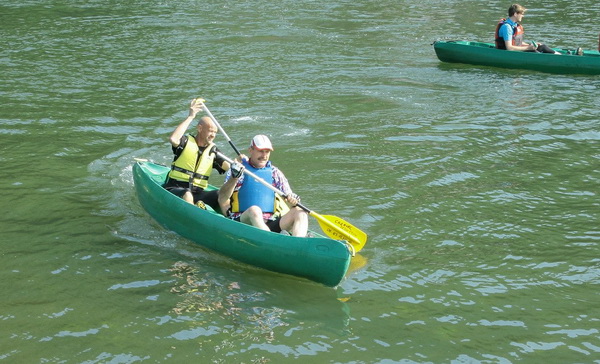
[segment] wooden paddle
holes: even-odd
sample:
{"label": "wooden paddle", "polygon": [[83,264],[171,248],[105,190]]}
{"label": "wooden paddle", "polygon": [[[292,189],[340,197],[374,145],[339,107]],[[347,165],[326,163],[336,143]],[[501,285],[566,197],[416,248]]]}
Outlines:
{"label": "wooden paddle", "polygon": [[[356,252],[362,250],[367,240],[367,235],[362,231],[348,222],[336,216],[328,215],[321,215],[309,209],[300,203],[296,204],[299,207],[317,220],[324,233],[333,239],[340,240],[347,240],[352,246]],[[252,172],[245,169],[243,173],[248,175],[271,190],[285,198],[288,196],[280,190]],[[221,153],[218,153],[219,156],[231,164],[235,162]]]}

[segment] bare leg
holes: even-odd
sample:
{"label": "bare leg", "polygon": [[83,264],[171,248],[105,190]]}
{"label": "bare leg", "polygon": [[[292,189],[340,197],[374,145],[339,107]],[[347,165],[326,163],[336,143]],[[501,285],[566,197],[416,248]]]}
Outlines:
{"label": "bare leg", "polygon": [[263,230],[270,231],[270,230],[263,220],[263,213],[261,209],[257,206],[252,206],[245,211],[244,211],[240,217],[240,222],[254,226]]}
{"label": "bare leg", "polygon": [[286,230],[290,232],[292,236],[305,237],[308,231],[308,214],[303,210],[297,207],[294,207],[287,213],[283,216],[280,221],[280,225],[281,229]]}
{"label": "bare leg", "polygon": [[193,197],[192,193],[190,191],[186,191],[182,197],[185,201],[189,203],[194,204]]}

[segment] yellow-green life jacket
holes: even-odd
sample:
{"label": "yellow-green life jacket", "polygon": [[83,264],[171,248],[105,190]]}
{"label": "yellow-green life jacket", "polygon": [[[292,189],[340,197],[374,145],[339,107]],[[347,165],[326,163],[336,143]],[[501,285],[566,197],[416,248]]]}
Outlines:
{"label": "yellow-green life jacket", "polygon": [[199,153],[199,148],[195,140],[192,136],[188,136],[188,140],[180,155],[173,162],[169,173],[169,177],[178,181],[189,182],[195,186],[204,189],[208,186],[208,180],[212,170],[215,154],[211,152],[215,143],[211,143],[206,147],[201,155]]}

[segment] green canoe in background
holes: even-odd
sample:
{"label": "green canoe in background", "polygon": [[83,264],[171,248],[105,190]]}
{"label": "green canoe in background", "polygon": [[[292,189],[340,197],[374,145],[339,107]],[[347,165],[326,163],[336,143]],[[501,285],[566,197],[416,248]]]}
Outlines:
{"label": "green canoe in background", "polygon": [[136,162],[133,167],[133,178],[139,201],[145,210],[161,225],[198,244],[219,253],[245,263],[272,271],[305,278],[332,287],[338,285],[346,274],[352,258],[352,251],[346,242],[335,240],[313,233],[314,237],[295,237],[266,231],[238,222],[233,221],[214,211],[202,209],[187,202],[165,190],[162,186],[169,171],[169,167],[147,162]]}
{"label": "green canoe in background", "polygon": [[542,72],[566,74],[589,74],[596,75],[600,74],[600,52],[584,50],[583,55],[574,55],[574,50],[556,49],[561,55],[530,52],[509,51],[496,49],[494,44],[468,41],[435,41],[433,45],[437,56],[441,62],[461,63],[505,68],[534,70]]}

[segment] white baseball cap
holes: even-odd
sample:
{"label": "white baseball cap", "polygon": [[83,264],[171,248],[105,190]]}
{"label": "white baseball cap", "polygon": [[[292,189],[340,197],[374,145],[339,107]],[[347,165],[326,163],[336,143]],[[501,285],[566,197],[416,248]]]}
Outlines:
{"label": "white baseball cap", "polygon": [[252,140],[250,146],[251,147],[258,150],[265,150],[267,149],[272,151],[274,150],[272,146],[271,142],[267,136],[262,134],[260,135],[256,135]]}

